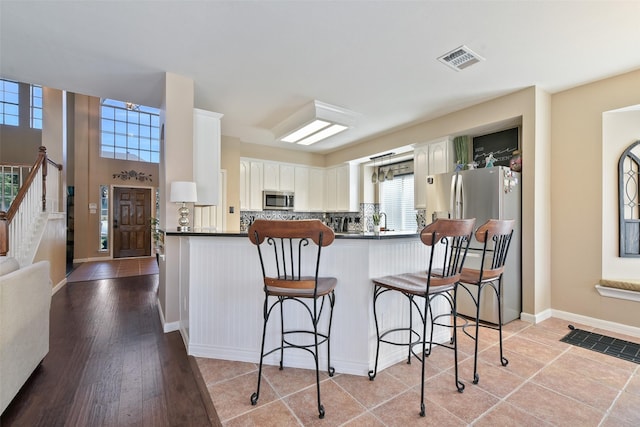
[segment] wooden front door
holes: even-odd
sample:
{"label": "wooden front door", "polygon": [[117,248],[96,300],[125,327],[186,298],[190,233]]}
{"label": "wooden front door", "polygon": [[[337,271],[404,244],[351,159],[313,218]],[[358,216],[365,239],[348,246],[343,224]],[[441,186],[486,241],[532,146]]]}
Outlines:
{"label": "wooden front door", "polygon": [[150,256],[151,252],[150,220],[151,212],[151,189],[115,187],[114,192],[114,214],[113,233],[114,239],[113,254],[113,258],[127,257]]}

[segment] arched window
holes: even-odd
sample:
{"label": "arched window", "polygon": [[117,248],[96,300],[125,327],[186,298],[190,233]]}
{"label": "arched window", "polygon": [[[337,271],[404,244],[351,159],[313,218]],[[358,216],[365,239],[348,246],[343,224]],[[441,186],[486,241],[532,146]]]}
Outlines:
{"label": "arched window", "polygon": [[618,191],[619,201],[619,257],[640,257],[640,140],[632,144],[625,150],[620,159],[618,167],[619,175],[619,187]]}

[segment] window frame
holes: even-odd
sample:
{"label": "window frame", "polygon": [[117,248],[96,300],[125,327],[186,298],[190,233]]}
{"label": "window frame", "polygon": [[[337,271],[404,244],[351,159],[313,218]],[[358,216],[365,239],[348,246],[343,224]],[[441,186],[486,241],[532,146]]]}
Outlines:
{"label": "window frame", "polygon": [[[416,216],[418,211],[415,208],[415,194],[414,190],[415,184],[415,176],[413,172],[410,173],[400,174],[395,175],[392,181],[383,181],[378,184],[378,189],[379,211],[387,214],[385,228],[400,231],[413,230],[417,229],[418,225]],[[392,184],[397,187],[400,182],[402,193],[395,198],[396,202],[390,201],[394,197],[384,193],[389,191],[388,187]],[[388,203],[396,204],[393,209],[389,208]],[[409,177],[411,181],[411,185],[408,184]],[[398,210],[399,217],[395,214]],[[388,213],[392,213],[391,217]]]}
{"label": "window frame", "polygon": [[160,164],[160,109],[105,98],[101,99],[100,110],[100,157],[121,160]]}
{"label": "window frame", "polygon": [[619,160],[618,167],[618,188],[619,210],[619,257],[640,257],[640,243],[637,236],[640,235],[640,139],[632,144],[624,151]]}
{"label": "window frame", "polygon": [[30,88],[29,94],[30,118],[29,122],[32,129],[37,129],[42,130],[43,118],[43,91],[42,86],[32,84],[29,86]]}
{"label": "window frame", "polygon": [[[16,127],[20,127],[20,83],[15,81],[4,79],[0,79],[0,125]],[[7,90],[7,86],[13,87],[15,84],[16,91],[14,92]],[[15,118],[15,123],[11,122],[7,123],[7,117],[11,117]],[[7,112],[8,107],[14,107],[10,109],[13,110],[15,107],[15,112]],[[12,99],[7,99],[8,97],[13,98],[15,97],[15,103]]]}

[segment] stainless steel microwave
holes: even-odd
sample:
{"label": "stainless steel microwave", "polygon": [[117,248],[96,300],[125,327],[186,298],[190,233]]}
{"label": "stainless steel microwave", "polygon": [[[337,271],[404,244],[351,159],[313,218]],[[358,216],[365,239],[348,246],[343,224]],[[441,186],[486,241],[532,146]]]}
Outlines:
{"label": "stainless steel microwave", "polygon": [[263,210],[294,210],[294,192],[270,191],[265,190],[263,193]]}

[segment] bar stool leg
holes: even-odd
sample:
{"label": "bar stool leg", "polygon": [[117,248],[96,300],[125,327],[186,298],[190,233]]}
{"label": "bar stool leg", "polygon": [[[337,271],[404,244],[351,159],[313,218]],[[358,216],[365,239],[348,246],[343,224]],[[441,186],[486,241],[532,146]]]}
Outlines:
{"label": "bar stool leg", "polygon": [[261,374],[263,365],[264,351],[266,332],[267,325],[270,312],[268,308],[268,297],[265,297],[265,300],[263,310],[263,318],[264,318],[262,339],[261,348],[261,354],[259,366],[259,370],[257,387],[256,391],[251,396],[250,400],[252,405],[256,405],[259,398],[261,382]]}
{"label": "bar stool leg", "polygon": [[377,375],[378,359],[380,347],[380,334],[377,315],[377,309],[376,311],[377,303],[377,299],[381,293],[381,287],[376,285],[374,288],[373,309],[374,321],[376,329],[376,338],[377,336],[376,345],[376,355],[375,360],[374,369],[368,372],[369,381],[373,381]]}
{"label": "bar stool leg", "polygon": [[323,405],[321,404],[320,385],[319,367],[318,346],[318,337],[317,322],[318,318],[317,313],[317,301],[314,300],[314,309],[313,316],[312,320],[314,329],[314,340],[315,348],[314,357],[316,373],[317,402],[318,410],[320,419],[323,419],[325,415],[325,411]]}
{"label": "bar stool leg", "polygon": [[481,283],[478,287],[478,294],[476,302],[475,300],[476,306],[475,329],[474,348],[474,363],[473,380],[473,384],[478,384],[479,380],[479,376],[477,372],[478,347],[479,334],[480,314],[480,300],[482,291],[484,287]]}
{"label": "bar stool leg", "polygon": [[453,299],[449,302],[451,302],[452,311],[453,315],[453,343],[454,355],[455,377],[456,385],[458,392],[462,393],[465,387],[464,383],[459,380],[458,357],[457,340],[457,329],[458,331],[457,322],[457,294],[458,286],[456,285],[453,291]]}
{"label": "bar stool leg", "polygon": [[426,341],[426,335],[427,313],[429,313],[431,320],[431,330],[430,337],[431,335],[429,353],[430,355],[431,351],[431,344],[433,337],[433,331],[434,327],[433,322],[433,317],[431,313],[430,306],[430,301],[428,297],[425,297],[425,303],[423,319],[422,337],[422,341],[421,364],[421,392],[420,415],[421,417],[425,417],[426,413],[426,409],[424,401],[425,389],[425,360],[427,356]]}
{"label": "bar stool leg", "polygon": [[328,296],[330,304],[330,310],[328,330],[327,337],[327,369],[329,377],[333,377],[335,370],[331,365],[330,360],[331,360],[330,355],[330,338],[332,323],[333,310],[335,302],[335,293],[331,292]]}
{"label": "bar stool leg", "polygon": [[496,295],[498,299],[499,333],[500,358],[502,366],[507,366],[509,362],[503,355],[503,344],[502,321],[502,303],[501,299],[502,289],[502,277],[500,277],[498,286],[498,290],[496,291]]}
{"label": "bar stool leg", "polygon": [[284,313],[283,306],[284,298],[282,297],[278,297],[279,302],[280,306],[280,320],[281,332],[280,336],[281,340],[280,349],[280,355],[279,370],[283,370],[284,345],[284,339],[285,335],[284,326]]}

